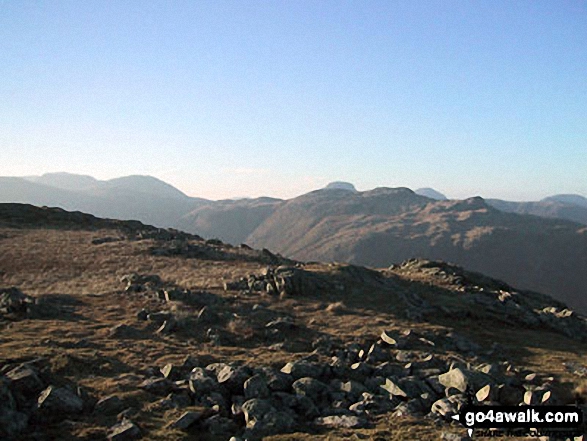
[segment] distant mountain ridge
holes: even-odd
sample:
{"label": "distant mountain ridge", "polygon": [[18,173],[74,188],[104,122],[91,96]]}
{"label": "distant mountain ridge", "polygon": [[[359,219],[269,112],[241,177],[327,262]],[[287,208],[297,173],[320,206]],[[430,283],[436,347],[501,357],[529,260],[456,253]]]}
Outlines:
{"label": "distant mountain ridge", "polygon": [[420,188],[414,191],[416,192],[414,193],[424,196],[437,200],[447,200],[448,198],[443,194],[432,188]]}
{"label": "distant mountain ridge", "polygon": [[0,202],[10,202],[27,203],[39,206],[52,206],[74,211],[81,211],[101,217],[125,220],[137,220],[161,227],[175,227],[179,218],[207,200],[199,198],[191,198],[176,188],[154,177],[135,175],[104,181],[100,181],[88,176],[63,173],[52,173],[37,177],[0,177]]}
{"label": "distant mountain ridge", "polygon": [[543,292],[561,300],[582,311],[587,311],[587,271],[587,227],[570,221],[509,213],[498,210],[479,197],[462,200],[435,201],[405,188],[392,189],[380,188],[368,192],[316,191],[282,203],[245,241],[255,248],[263,247],[295,259],[345,262],[375,267],[383,267],[412,258],[422,258],[448,261],[500,279],[520,288]]}
{"label": "distant mountain ridge", "polygon": [[[85,212],[99,217],[139,221],[160,227],[173,227],[208,238],[216,237],[234,244],[245,243],[303,260],[330,260],[382,267],[413,257],[450,261],[503,280],[521,288],[544,292],[586,311],[587,261],[587,209],[581,205],[584,198],[578,195],[558,195],[535,202],[513,202],[475,198],[463,200],[439,200],[435,190],[425,189],[428,196],[419,194],[407,188],[381,188],[360,192],[348,183],[339,183],[287,200],[265,198],[213,201],[190,197],[165,182],[149,176],[130,176],[102,182],[86,175],[50,174],[39,177],[0,177],[0,202],[19,202]],[[562,216],[574,221],[560,220]]]}

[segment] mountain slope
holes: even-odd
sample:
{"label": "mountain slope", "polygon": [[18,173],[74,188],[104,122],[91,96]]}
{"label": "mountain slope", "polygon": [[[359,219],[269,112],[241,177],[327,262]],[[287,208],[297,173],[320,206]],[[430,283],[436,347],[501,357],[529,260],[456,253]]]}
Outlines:
{"label": "mountain slope", "polygon": [[578,204],[560,201],[554,198],[546,198],[540,201],[528,202],[515,202],[496,199],[486,199],[487,203],[497,209],[506,212],[521,214],[528,214],[542,217],[558,219],[564,219],[587,225],[587,206],[584,207]]}
{"label": "mountain slope", "polygon": [[432,201],[407,189],[378,189],[373,191],[354,194],[347,192],[314,192],[286,202],[252,233],[246,242],[255,247],[266,247],[295,259],[339,261],[378,267],[382,267],[414,257],[449,261],[500,279],[522,288],[547,293],[583,311],[587,311],[587,271],[587,228],[572,222],[502,212],[491,207],[481,197],[460,201]]}
{"label": "mountain slope", "polygon": [[247,238],[266,218],[270,216],[283,201],[279,199],[269,198],[228,200],[205,203],[189,213],[181,217],[176,224],[177,228],[209,238],[218,238],[225,242],[233,244],[239,244],[245,242]]}
{"label": "mountain slope", "polygon": [[[442,262],[412,260],[382,271],[349,265],[291,262],[267,252],[232,246],[135,222],[100,219],[90,215],[18,204],[0,204],[0,438],[4,440],[145,439],[176,440],[195,439],[210,440],[245,439],[284,440],[383,439],[436,441],[440,439],[468,439],[465,428],[451,418],[465,403],[518,406],[528,402],[572,406],[585,402],[585,354],[587,350],[587,319],[547,296],[514,288],[503,282]],[[575,430],[585,433],[585,424]]]}

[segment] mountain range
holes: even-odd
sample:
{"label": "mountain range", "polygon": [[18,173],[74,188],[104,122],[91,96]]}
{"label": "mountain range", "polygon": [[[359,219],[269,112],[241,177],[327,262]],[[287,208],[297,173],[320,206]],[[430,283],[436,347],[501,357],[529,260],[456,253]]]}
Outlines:
{"label": "mountain range", "polygon": [[336,182],[326,187],[289,200],[264,197],[260,198],[216,201],[190,197],[165,182],[149,176],[131,176],[105,181],[86,176],[57,173],[36,177],[0,177],[0,202],[20,202],[86,212],[97,216],[118,219],[134,219],[161,227],[172,227],[208,238],[217,238],[232,244],[246,243],[257,248],[266,248],[295,259],[335,261],[379,267],[385,267],[409,258],[425,258],[449,261],[503,280],[518,287],[549,294],[582,311],[587,311],[587,271],[587,199],[578,195],[558,195],[534,202],[514,202],[476,197],[464,200],[450,200],[434,189],[382,188],[360,192],[350,183]]}

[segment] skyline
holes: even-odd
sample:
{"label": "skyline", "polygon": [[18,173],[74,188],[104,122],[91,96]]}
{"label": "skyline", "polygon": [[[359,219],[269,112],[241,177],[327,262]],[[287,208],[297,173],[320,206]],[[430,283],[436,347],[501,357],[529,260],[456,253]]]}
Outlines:
{"label": "skyline", "polygon": [[65,171],[105,179],[134,174],[153,175],[193,196],[217,199],[245,196],[293,197],[338,180],[353,182],[360,191],[380,186],[432,187],[454,198],[476,196],[515,200],[537,200],[556,193],[587,194],[587,4],[583,1],[459,2],[231,2],[105,2],[0,2],[0,171],[1,176],[22,176]]}

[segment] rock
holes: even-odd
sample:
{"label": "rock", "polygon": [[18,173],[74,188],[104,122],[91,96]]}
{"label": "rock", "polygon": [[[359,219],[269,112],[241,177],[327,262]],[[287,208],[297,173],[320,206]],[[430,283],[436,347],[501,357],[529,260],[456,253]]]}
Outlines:
{"label": "rock", "polygon": [[281,317],[269,322],[265,326],[266,329],[270,334],[281,333],[297,329],[297,326],[291,318],[287,317]]}
{"label": "rock", "polygon": [[478,390],[488,384],[492,384],[493,380],[487,375],[480,372],[465,370],[458,368],[454,368],[438,377],[440,383],[448,389],[453,388],[461,392],[466,392],[469,386],[474,390]]}
{"label": "rock", "polygon": [[245,399],[260,398],[267,398],[270,394],[269,388],[265,379],[262,375],[254,375],[245,381],[243,386],[244,394]]}
{"label": "rock", "polygon": [[325,366],[320,364],[310,362],[306,360],[297,360],[299,361],[291,362],[287,363],[281,370],[282,373],[289,374],[296,380],[305,377],[319,378],[323,376],[326,372]]}
{"label": "rock", "polygon": [[15,287],[4,289],[0,289],[0,314],[10,314],[22,318],[28,314],[35,303],[35,298],[34,298],[23,293]]}
{"label": "rock", "polygon": [[238,429],[235,424],[231,419],[224,417],[220,415],[214,415],[207,419],[203,422],[202,427],[206,430],[212,435],[216,436],[229,434],[234,432]]}
{"label": "rock", "polygon": [[398,342],[392,335],[393,335],[393,333],[383,330],[380,336],[380,339],[385,343],[391,346],[397,346]]}
{"label": "rock", "polygon": [[177,326],[177,322],[174,317],[172,317],[167,320],[165,320],[158,330],[157,329],[156,333],[161,334],[167,334],[171,333],[176,330]]}
{"label": "rock", "polygon": [[447,398],[443,398],[434,402],[431,408],[431,412],[442,416],[448,419],[457,414],[458,410],[456,404],[452,402]]}
{"label": "rock", "polygon": [[477,391],[475,395],[477,402],[492,401],[498,401],[499,397],[499,388],[494,385],[488,384]]}
{"label": "rock", "polygon": [[316,405],[313,400],[306,396],[294,395],[294,401],[291,407],[297,414],[305,420],[313,419],[320,415],[320,410]]}
{"label": "rock", "polygon": [[353,415],[342,415],[340,416],[334,415],[331,416],[321,417],[314,420],[314,423],[319,426],[330,428],[347,428],[345,429],[363,428],[367,426],[367,420]]}
{"label": "rock", "polygon": [[175,389],[175,385],[169,380],[165,378],[151,378],[142,382],[138,387],[144,390],[155,395],[163,396],[167,395]]}
{"label": "rock", "polygon": [[198,313],[197,318],[198,323],[208,324],[212,324],[217,322],[219,320],[219,316],[213,310],[212,312],[212,308],[208,306],[203,306]]}
{"label": "rock", "polygon": [[118,324],[111,328],[109,332],[109,337],[118,339],[135,338],[140,332],[135,328],[126,324]]}
{"label": "rock", "polygon": [[544,387],[539,387],[532,389],[525,392],[523,400],[524,404],[529,405],[533,405],[550,404],[552,403],[548,403],[550,400],[552,395],[551,391]]}
{"label": "rock", "polygon": [[217,380],[219,384],[224,386],[230,392],[235,395],[244,395],[243,387],[244,383],[251,373],[250,370],[244,367],[235,367],[227,365],[217,373]]}
{"label": "rock", "polygon": [[98,414],[109,415],[115,415],[121,412],[125,407],[124,403],[120,399],[117,395],[112,395],[99,400],[96,404],[94,408],[94,412]]}
{"label": "rock", "polygon": [[6,374],[11,389],[13,393],[21,394],[24,398],[29,398],[38,394],[45,386],[34,369],[24,364],[18,366],[7,373]]}
{"label": "rock", "polygon": [[159,312],[149,313],[147,317],[149,321],[151,321],[158,325],[162,324],[167,320],[171,319],[173,316],[170,312],[160,311]]}
{"label": "rock", "polygon": [[364,362],[358,362],[354,363],[350,366],[349,377],[358,381],[363,382],[367,378],[373,374],[373,370],[372,366]]}
{"label": "rock", "polygon": [[182,373],[182,369],[177,366],[175,366],[171,363],[169,363],[166,365],[160,370],[162,375],[166,378],[173,381],[179,380],[182,376],[183,372]]}
{"label": "rock", "polygon": [[215,378],[207,376],[204,370],[200,368],[194,368],[191,373],[188,382],[189,387],[191,392],[198,398],[208,394],[214,391],[221,390],[225,389],[219,385]]}
{"label": "rock", "polygon": [[358,399],[364,392],[367,392],[367,388],[361,383],[357,381],[351,380],[346,382],[345,382],[340,385],[340,390],[346,394],[350,400],[354,401]]}
{"label": "rock", "polygon": [[245,401],[242,406],[242,410],[244,414],[247,427],[254,425],[255,421],[261,420],[270,413],[275,411],[269,400],[258,399],[256,398]]}
{"label": "rock", "polygon": [[469,436],[457,433],[443,431],[440,436],[441,441],[470,441],[471,439]]}
{"label": "rock", "polygon": [[402,365],[395,363],[389,362],[385,362],[378,365],[374,368],[373,375],[377,376],[386,377],[398,376],[396,377],[406,376],[407,372],[406,368]]}
{"label": "rock", "polygon": [[523,388],[513,386],[511,385],[506,384],[498,386],[498,401],[501,405],[516,406],[520,404],[524,399],[525,392]]}
{"label": "rock", "polygon": [[112,427],[109,432],[108,439],[112,441],[120,441],[133,440],[141,438],[141,431],[139,427],[131,421],[126,419]]}
{"label": "rock", "polygon": [[289,391],[294,380],[291,375],[282,372],[271,368],[260,368],[259,371],[265,378],[268,388],[273,392],[285,392]]}
{"label": "rock", "polygon": [[245,439],[258,439],[268,435],[290,431],[295,425],[295,420],[289,412],[285,411],[281,411],[272,406],[270,400],[252,399],[244,402],[242,408],[245,417],[246,427],[244,435]]}
{"label": "rock", "polygon": [[407,398],[408,396],[406,392],[398,385],[393,381],[388,378],[385,383],[386,384],[381,385],[380,387],[388,392],[393,397],[398,397]]}
{"label": "rock", "polygon": [[170,427],[181,430],[185,430],[187,429],[201,418],[202,414],[198,412],[192,411],[186,411],[178,418],[170,424]]}
{"label": "rock", "polygon": [[78,397],[75,393],[64,387],[59,388],[54,386],[49,386],[41,393],[37,401],[37,405],[38,409],[51,418],[63,419],[67,418],[70,414],[78,414],[83,410],[84,404],[81,398]]}
{"label": "rock", "polygon": [[28,425],[28,416],[24,413],[17,410],[17,406],[14,398],[8,386],[8,381],[4,378],[0,376],[0,439],[4,438],[9,439],[18,439],[18,435],[25,431]]}
{"label": "rock", "polygon": [[0,412],[0,437],[3,439],[18,439],[18,435],[22,434],[27,429],[29,418],[26,414],[15,410],[4,410]]}
{"label": "rock", "polygon": [[399,403],[395,400],[391,400],[387,397],[380,396],[367,393],[363,393],[360,401],[357,402],[349,406],[349,410],[355,413],[362,414],[380,414],[388,412]]}
{"label": "rock", "polygon": [[328,399],[329,387],[320,381],[310,377],[305,377],[295,381],[292,385],[292,388],[296,395],[301,396],[305,396],[311,399],[315,404],[319,405],[325,403]]}

